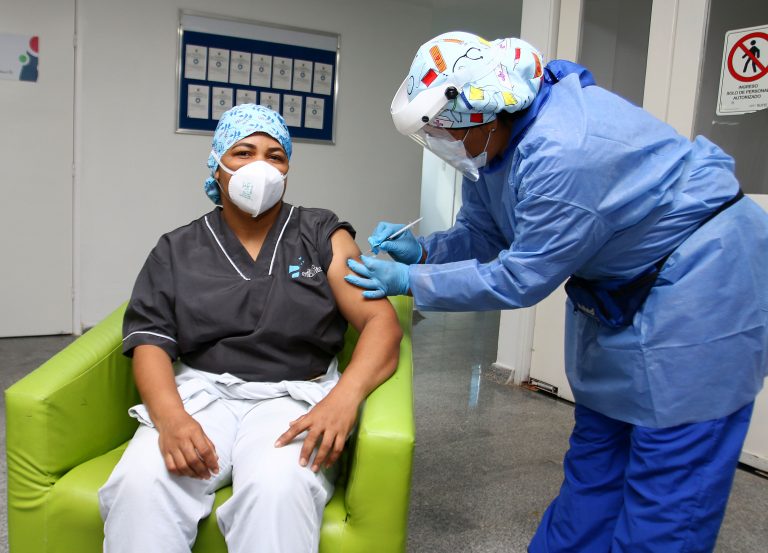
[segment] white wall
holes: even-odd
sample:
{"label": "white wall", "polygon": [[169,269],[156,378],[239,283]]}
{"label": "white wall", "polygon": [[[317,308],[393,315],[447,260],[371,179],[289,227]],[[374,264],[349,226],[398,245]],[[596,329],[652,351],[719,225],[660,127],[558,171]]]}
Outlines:
{"label": "white wall", "polygon": [[295,143],[288,182],[287,201],[303,205],[330,208],[356,227],[361,245],[379,219],[402,221],[415,219],[419,212],[421,150],[394,130],[389,113],[391,100],[431,22],[432,9],[393,2],[356,2],[352,0],[222,0],[214,4],[200,0],[79,0],[80,74],[79,120],[81,138],[76,146],[80,167],[77,185],[80,192],[80,291],[81,321],[86,327],[96,323],[128,296],[138,270],[160,234],[192,220],[213,207],[202,191],[211,137],[174,134],[174,105],[178,10],[185,9],[325,31],[341,33],[336,146]]}
{"label": "white wall", "polygon": [[[456,5],[435,9],[432,19],[431,36],[425,38],[422,42],[443,32],[460,30],[477,34],[489,40],[519,36],[523,0],[476,0],[472,2],[456,1]],[[444,0],[436,4],[448,4],[451,0]]]}
{"label": "white wall", "polygon": [[37,82],[0,80],[0,162],[3,172],[0,183],[4,208],[0,226],[0,336],[68,333],[72,332],[72,122],[74,55],[72,45],[72,33],[74,25],[74,0],[3,0],[0,4],[0,32],[39,37],[40,52]]}

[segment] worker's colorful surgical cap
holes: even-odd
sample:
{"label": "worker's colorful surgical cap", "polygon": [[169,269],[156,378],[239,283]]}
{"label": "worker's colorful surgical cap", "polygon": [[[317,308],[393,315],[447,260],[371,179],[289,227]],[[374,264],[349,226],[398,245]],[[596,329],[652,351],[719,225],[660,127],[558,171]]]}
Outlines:
{"label": "worker's colorful surgical cap", "polygon": [[[235,143],[257,132],[265,133],[279,142],[285,151],[289,160],[292,152],[292,145],[290,135],[286,123],[280,114],[268,108],[254,104],[241,104],[230,109],[221,116],[214,133],[212,148],[220,158]],[[204,188],[209,198],[217,205],[221,203],[220,190],[213,175],[217,167],[218,163],[212,154],[208,158],[207,166],[210,170],[210,177],[205,181]]]}
{"label": "worker's colorful surgical cap", "polygon": [[[496,118],[496,114],[502,111],[514,112],[527,108],[532,102],[538,92],[543,71],[543,60],[541,54],[527,42],[516,38],[499,39],[491,42],[471,33],[457,31],[441,34],[420,47],[410,68],[407,93],[410,102],[416,95],[432,86],[437,86],[454,76],[457,71],[467,68],[475,73],[475,80],[465,84],[458,97],[451,101],[448,107],[431,120],[429,125],[443,127],[469,127],[486,123]],[[488,66],[488,72],[482,71],[482,66]]]}

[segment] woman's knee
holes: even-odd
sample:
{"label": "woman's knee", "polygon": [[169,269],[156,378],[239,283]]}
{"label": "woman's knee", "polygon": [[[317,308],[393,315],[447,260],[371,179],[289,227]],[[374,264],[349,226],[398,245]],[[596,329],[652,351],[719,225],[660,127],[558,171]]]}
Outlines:
{"label": "woman's knee", "polygon": [[311,471],[309,467],[300,466],[297,458],[294,462],[280,465],[274,465],[256,474],[251,475],[245,483],[243,491],[247,494],[264,502],[281,502],[295,500],[300,501],[307,499],[314,501],[320,501],[324,504],[327,498],[324,483],[325,476]]}

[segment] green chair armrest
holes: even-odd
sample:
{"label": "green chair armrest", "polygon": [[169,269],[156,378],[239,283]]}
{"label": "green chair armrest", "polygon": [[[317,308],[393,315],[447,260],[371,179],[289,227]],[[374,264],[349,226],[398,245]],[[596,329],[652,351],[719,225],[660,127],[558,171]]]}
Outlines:
{"label": "green chair armrest", "polygon": [[413,409],[413,381],[411,327],[413,299],[405,296],[389,298],[396,310],[403,332],[400,350],[400,360],[395,374],[368,396],[359,424],[355,447],[350,462],[346,496],[347,517],[344,552],[370,552],[370,543],[377,543],[377,553],[405,552],[409,498],[415,433]]}
{"label": "green chair armrest", "polygon": [[53,475],[60,475],[83,462],[109,451],[131,437],[137,425],[136,421],[126,416],[128,407],[140,402],[133,380],[130,360],[121,353],[122,340],[121,331],[125,305],[123,305],[40,367],[6,390],[7,430],[8,451],[22,458],[34,458],[42,470]]}
{"label": "green chair armrest", "polygon": [[[46,495],[58,479],[69,470],[85,461],[103,454],[130,438],[138,424],[126,414],[128,408],[140,401],[133,382],[129,359],[121,354],[121,325],[124,305],[37,369],[6,390],[6,438],[8,485],[8,498],[9,540],[12,551],[16,542],[27,542],[45,534],[40,528]],[[24,547],[25,550],[44,550]]]}

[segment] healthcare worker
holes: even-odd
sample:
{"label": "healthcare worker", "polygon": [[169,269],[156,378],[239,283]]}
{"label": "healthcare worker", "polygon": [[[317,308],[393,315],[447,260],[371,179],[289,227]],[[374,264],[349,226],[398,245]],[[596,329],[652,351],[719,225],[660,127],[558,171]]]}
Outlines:
{"label": "healthcare worker", "polygon": [[490,42],[469,33],[451,32],[423,44],[391,105],[395,126],[465,173],[462,207],[452,228],[417,240],[409,231],[387,240],[401,225],[380,223],[368,240],[396,261],[368,257],[347,263],[357,274],[346,277],[370,298],[411,292],[419,309],[445,311],[506,309],[533,306],[567,280],[565,367],[575,398],[575,425],[564,462],[564,483],[546,512],[528,550],[534,552],[686,552],[713,551],[756,395],[761,389],[768,365],[768,215],[740,192],[732,158],[705,138],[686,139],[648,113],[595,84],[587,68],[559,59],[545,65],[540,54],[526,42],[511,38]]}

